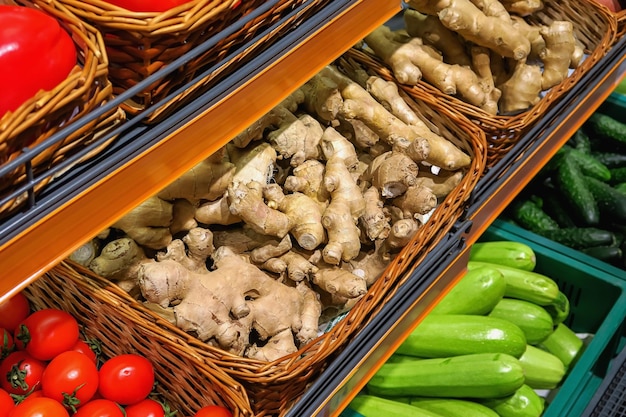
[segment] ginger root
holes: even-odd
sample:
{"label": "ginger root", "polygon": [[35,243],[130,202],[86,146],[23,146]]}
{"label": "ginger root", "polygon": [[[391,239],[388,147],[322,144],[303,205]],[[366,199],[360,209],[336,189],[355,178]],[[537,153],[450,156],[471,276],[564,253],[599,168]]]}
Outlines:
{"label": "ginger root", "polygon": [[173,218],[173,208],[172,204],[156,196],[152,196],[127,213],[121,218],[110,226],[121,230],[140,245],[153,249],[159,249],[168,245],[172,241],[172,236],[169,228]]}
{"label": "ginger root", "polygon": [[407,5],[423,13],[438,16],[443,25],[451,30],[460,34],[465,40],[492,50],[505,57],[521,60],[526,58],[530,51],[530,42],[514,28],[512,24],[498,16],[490,16],[485,14],[469,0],[409,0]]}
{"label": "ginger root", "polygon": [[573,23],[566,21],[554,21],[548,26],[542,28],[540,32],[545,41],[545,48],[540,55],[544,67],[542,75],[542,81],[541,86],[544,91],[560,83],[567,77],[571,61],[576,49],[576,41],[573,31]]}
{"label": "ginger root", "polygon": [[[215,340],[222,349],[243,356],[249,347],[252,330],[256,333],[263,344],[276,347],[262,356],[263,360],[275,360],[297,350],[293,335],[307,341],[317,330],[317,323],[311,323],[309,311],[316,308],[308,305],[315,303],[314,297],[307,297],[295,288],[279,283],[226,247],[221,247],[212,255],[216,269],[206,273],[192,272],[175,261],[169,260],[142,265],[139,271],[139,280],[144,298],[149,302],[173,309],[176,325],[186,331],[194,333],[203,341]],[[249,355],[259,357],[255,348],[250,348]],[[301,320],[306,311],[307,321]],[[284,337],[285,332],[289,333],[290,339]],[[305,323],[310,327],[303,327]]]}

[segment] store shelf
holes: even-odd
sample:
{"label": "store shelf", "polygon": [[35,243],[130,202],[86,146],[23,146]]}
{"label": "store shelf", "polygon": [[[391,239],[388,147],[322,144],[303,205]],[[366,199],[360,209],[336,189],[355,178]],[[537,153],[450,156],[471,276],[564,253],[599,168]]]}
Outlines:
{"label": "store shelf", "polygon": [[[458,237],[465,244],[444,256],[438,255],[436,261],[429,257],[428,262],[439,262],[439,267],[434,269],[435,276],[424,275],[418,266],[403,287],[388,302],[383,311],[367,325],[330,365],[323,377],[313,383],[299,401],[293,406],[288,415],[293,417],[306,415],[325,416],[338,416],[355,396],[428,312],[433,303],[452,287],[465,271],[468,254],[467,250],[480,236],[542,167],[583,123],[606,99],[626,74],[626,38],[620,40],[601,62],[582,78],[579,84],[565,95],[544,117],[533,129],[529,130],[514,148],[479,181],[466,215],[457,229],[464,232]],[[445,239],[440,245],[447,245]]]}
{"label": "store shelf", "polygon": [[278,42],[221,82],[216,88],[200,97],[163,123],[148,127],[137,124],[122,132],[117,144],[96,162],[101,165],[77,168],[73,174],[68,174],[27,213],[4,223],[0,228],[0,270],[4,271],[0,285],[0,301],[19,291],[63,259],[83,243],[216,150],[274,106],[365,35],[400,11],[400,2],[384,0],[336,1],[330,2],[308,22],[296,28]]}

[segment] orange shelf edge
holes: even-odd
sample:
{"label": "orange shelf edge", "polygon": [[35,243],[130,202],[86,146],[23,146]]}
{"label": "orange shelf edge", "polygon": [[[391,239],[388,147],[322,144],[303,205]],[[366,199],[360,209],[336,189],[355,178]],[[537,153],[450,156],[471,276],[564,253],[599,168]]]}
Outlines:
{"label": "orange shelf edge", "polygon": [[0,284],[0,302],[18,292],[67,257],[82,244],[215,151],[281,101],[288,95],[370,32],[401,10],[401,2],[385,0],[362,0],[357,1],[302,42],[222,100],[142,154],[69,201],[40,221],[0,247],[0,270],[4,271]]}

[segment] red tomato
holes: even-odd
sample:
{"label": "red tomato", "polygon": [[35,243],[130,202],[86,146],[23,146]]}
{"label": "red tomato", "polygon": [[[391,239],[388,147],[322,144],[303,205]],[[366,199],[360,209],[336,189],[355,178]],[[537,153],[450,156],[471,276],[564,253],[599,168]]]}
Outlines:
{"label": "red tomato", "polygon": [[114,402],[106,399],[96,399],[88,402],[78,409],[78,411],[72,417],[125,417],[121,407]]}
{"label": "red tomato", "polygon": [[79,352],[84,354],[88,357],[95,363],[96,363],[97,359],[97,355],[96,353],[87,342],[81,339],[79,339],[71,349],[71,350]]}
{"label": "red tomato", "polygon": [[165,417],[166,414],[162,404],[150,398],[147,398],[139,402],[125,407],[126,417]]}
{"label": "red tomato", "polygon": [[146,398],[152,390],[155,380],[154,369],[151,362],[144,357],[136,354],[122,354],[109,359],[103,363],[99,371],[99,391],[102,397],[116,402],[123,405],[130,405],[138,402]]}
{"label": "red tomato", "polygon": [[204,407],[197,411],[194,417],[232,417],[232,414],[230,410],[224,407],[216,405],[210,405]]}
{"label": "red tomato", "polygon": [[12,337],[10,332],[4,328],[0,328],[0,360],[1,360],[10,354],[14,349],[13,337]]}
{"label": "red tomato", "polygon": [[41,388],[41,378],[46,366],[45,362],[33,358],[28,352],[19,350],[12,353],[4,359],[0,365],[0,386],[10,393],[22,395]]}
{"label": "red tomato", "polygon": [[15,407],[14,400],[6,390],[0,388],[0,417],[7,417],[10,411]]}
{"label": "red tomato", "polygon": [[8,417],[69,417],[69,413],[60,403],[52,399],[44,397],[35,397],[37,398],[28,399],[18,405],[9,413]]}
{"label": "red tomato", "polygon": [[4,328],[13,333],[18,325],[30,314],[30,305],[28,300],[23,293],[18,293],[0,304],[0,327]]}
{"label": "red tomato", "polygon": [[49,308],[36,311],[31,314],[18,326],[14,337],[16,345],[20,348],[22,347],[35,358],[46,361],[50,360],[59,354],[72,348],[75,344],[79,337],[79,327],[77,321],[71,314],[61,310]]}
{"label": "red tomato", "polygon": [[47,366],[42,377],[41,388],[43,392],[44,396],[54,399],[62,403],[68,408],[73,409],[81,406],[90,400],[98,389],[98,370],[93,360],[84,354],[79,352],[70,350],[62,353],[52,359]]}

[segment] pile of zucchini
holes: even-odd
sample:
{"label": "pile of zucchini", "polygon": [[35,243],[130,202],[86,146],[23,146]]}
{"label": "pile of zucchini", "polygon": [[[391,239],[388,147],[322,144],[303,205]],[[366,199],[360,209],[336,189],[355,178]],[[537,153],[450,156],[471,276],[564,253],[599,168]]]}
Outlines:
{"label": "pile of zucchini", "polygon": [[564,322],[569,313],[570,305],[567,297],[551,277],[535,272],[536,256],[532,248],[520,242],[490,241],[472,245],[467,272],[415,329],[371,379],[364,390],[350,403],[350,408],[366,417],[380,416],[455,417],[538,417],[544,412],[545,400],[536,390],[549,390],[558,387],[583,350],[583,342]]}
{"label": "pile of zucchini", "polygon": [[558,152],[508,208],[505,214],[521,227],[618,267],[626,268],[626,125],[606,114],[595,112]]}

